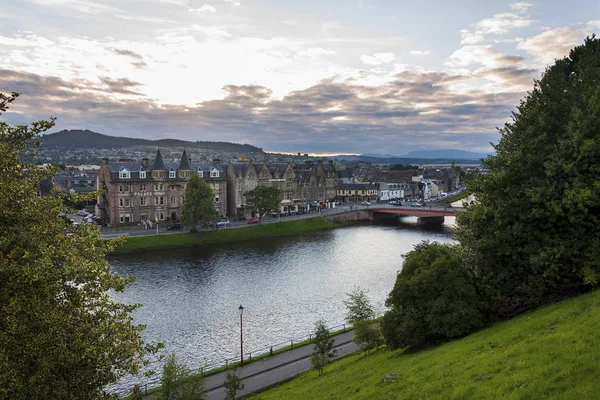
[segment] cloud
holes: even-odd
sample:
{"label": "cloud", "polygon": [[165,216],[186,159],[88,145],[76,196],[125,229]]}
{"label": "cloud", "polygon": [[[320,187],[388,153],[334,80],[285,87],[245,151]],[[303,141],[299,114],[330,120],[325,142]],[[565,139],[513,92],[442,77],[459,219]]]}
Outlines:
{"label": "cloud", "polygon": [[96,1],[82,0],[25,0],[31,3],[47,7],[56,7],[68,10],[75,10],[81,13],[89,14],[106,13],[114,13],[123,11],[118,8],[102,4]]}
{"label": "cloud", "polygon": [[368,55],[362,55],[360,58],[362,62],[368,65],[379,65],[388,63],[392,62],[395,58],[394,53],[374,53],[372,56]]}
{"label": "cloud", "polygon": [[532,54],[540,65],[545,65],[553,63],[555,59],[564,57],[568,55],[570,50],[581,43],[588,33],[587,28],[574,30],[569,28],[558,28],[556,29],[548,30],[538,35],[523,40],[516,46],[520,49]]}
{"label": "cloud", "polygon": [[[390,148],[402,148],[409,142],[413,148],[425,147],[432,143],[447,142],[458,148],[469,148],[486,145],[497,137],[494,127],[500,126],[507,120],[523,92],[492,94],[477,90],[456,92],[452,85],[465,81],[468,77],[437,72],[419,73],[407,71],[394,75],[392,79],[379,85],[368,86],[327,79],[301,90],[293,91],[279,99],[273,97],[273,89],[260,85],[227,85],[222,88],[223,99],[202,101],[193,106],[165,104],[138,94],[144,88],[141,83],[122,78],[100,77],[98,82],[84,80],[74,81],[9,70],[0,70],[0,91],[22,91],[15,113],[5,114],[9,123],[24,123],[54,115],[58,117],[56,129],[86,128],[108,134],[129,136],[154,138],[169,137],[192,140],[220,140],[250,142],[260,147],[278,150],[316,152],[331,150],[362,153],[369,152],[384,152]],[[499,70],[487,72],[516,77],[520,73]]]}
{"label": "cloud", "polygon": [[423,51],[417,50],[413,50],[408,52],[410,53],[408,54],[415,55],[429,55],[430,53],[430,51]]}
{"label": "cloud", "polygon": [[519,2],[515,3],[509,4],[509,8],[510,8],[516,12],[521,14],[527,12],[527,10],[531,7],[533,7],[533,4],[526,2]]}
{"label": "cloud", "polygon": [[483,46],[465,46],[451,54],[445,64],[449,67],[456,68],[467,67],[473,64],[480,64],[489,67],[496,67],[506,65],[516,64],[523,61],[523,57],[505,55],[495,49],[490,45]]}
{"label": "cloud", "polygon": [[[460,31],[462,37],[461,44],[466,45],[470,45],[478,43],[485,40],[485,35],[499,35],[504,34],[516,28],[523,28],[531,25],[534,21],[518,14],[510,13],[501,13],[479,21],[473,25],[473,29],[471,30],[464,29]],[[524,3],[514,3],[517,4],[526,4]],[[526,8],[520,8],[526,11]]]}
{"label": "cloud", "polygon": [[297,53],[298,56],[303,57],[315,58],[326,55],[335,55],[336,53],[337,52],[331,49],[326,49],[321,47],[317,47],[315,48],[310,48],[302,50]]}
{"label": "cloud", "polygon": [[206,4],[205,3],[202,7],[194,9],[195,8],[191,8],[187,11],[192,12],[199,12],[201,13],[206,12],[210,12],[214,13],[216,12],[216,8],[214,6]]}

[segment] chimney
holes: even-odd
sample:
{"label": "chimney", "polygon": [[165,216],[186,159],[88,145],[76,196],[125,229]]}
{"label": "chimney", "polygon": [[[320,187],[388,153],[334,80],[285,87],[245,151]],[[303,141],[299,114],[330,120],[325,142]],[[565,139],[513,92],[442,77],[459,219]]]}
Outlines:
{"label": "chimney", "polygon": [[143,158],[142,161],[142,165],[146,168],[150,167],[149,166],[149,159],[147,158]]}
{"label": "chimney", "polygon": [[219,164],[220,160],[219,158],[213,158],[212,161],[213,163],[218,164]]}
{"label": "chimney", "polygon": [[323,165],[323,160],[318,160],[317,163],[320,167],[321,166]]}
{"label": "chimney", "polygon": [[333,165],[334,161],[333,163],[333,160],[329,159],[331,160],[328,160],[328,163],[331,165]]}
{"label": "chimney", "polygon": [[102,165],[107,165],[109,163],[109,159],[106,157],[102,159]]}

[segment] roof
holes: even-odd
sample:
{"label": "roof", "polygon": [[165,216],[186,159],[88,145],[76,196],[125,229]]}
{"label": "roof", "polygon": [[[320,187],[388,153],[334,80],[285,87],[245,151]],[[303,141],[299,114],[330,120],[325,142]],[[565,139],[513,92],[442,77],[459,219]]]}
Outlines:
{"label": "roof", "polygon": [[191,170],[190,161],[185,150],[185,148],[182,154],[180,163],[178,167],[179,170]]}
{"label": "roof", "polygon": [[166,168],[161,154],[159,149],[157,149],[157,153],[153,164],[151,170],[165,170]]}
{"label": "roof", "polygon": [[377,189],[375,185],[370,184],[366,183],[341,183],[339,187],[340,190],[375,190]]}

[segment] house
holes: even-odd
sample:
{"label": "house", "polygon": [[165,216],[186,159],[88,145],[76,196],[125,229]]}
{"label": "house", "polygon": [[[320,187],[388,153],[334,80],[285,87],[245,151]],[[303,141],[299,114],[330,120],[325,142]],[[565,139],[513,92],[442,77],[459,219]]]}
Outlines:
{"label": "house", "polygon": [[378,197],[378,193],[377,186],[373,184],[365,183],[343,184],[343,183],[338,186],[336,198],[340,201],[346,203],[359,203],[365,201],[372,202],[376,202]]}

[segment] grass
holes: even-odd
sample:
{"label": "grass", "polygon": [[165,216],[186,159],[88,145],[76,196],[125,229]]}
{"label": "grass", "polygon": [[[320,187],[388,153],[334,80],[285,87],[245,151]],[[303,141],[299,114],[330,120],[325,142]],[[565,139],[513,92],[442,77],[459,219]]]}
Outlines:
{"label": "grass", "polygon": [[459,194],[444,199],[444,202],[449,203],[449,204],[463,199],[471,195],[471,192],[470,191],[466,191]]}
{"label": "grass", "polygon": [[[256,400],[280,399],[285,398],[298,400],[309,399],[513,399],[598,399],[598,383],[600,378],[600,290],[570,300],[558,303],[498,324],[461,339],[433,348],[412,353],[401,350],[393,351],[382,349],[369,355],[353,355],[331,364],[320,378],[315,371],[308,372],[287,383],[251,397]],[[385,374],[400,374],[390,379],[383,381]]]}
{"label": "grass", "polygon": [[183,233],[129,237],[124,245],[117,250],[116,253],[124,253],[140,251],[187,247],[210,244],[229,242],[242,241],[259,238],[286,235],[332,228],[337,226],[326,221],[321,217],[312,218],[260,225],[251,225],[239,228],[229,228],[214,230],[203,231],[192,233]]}

